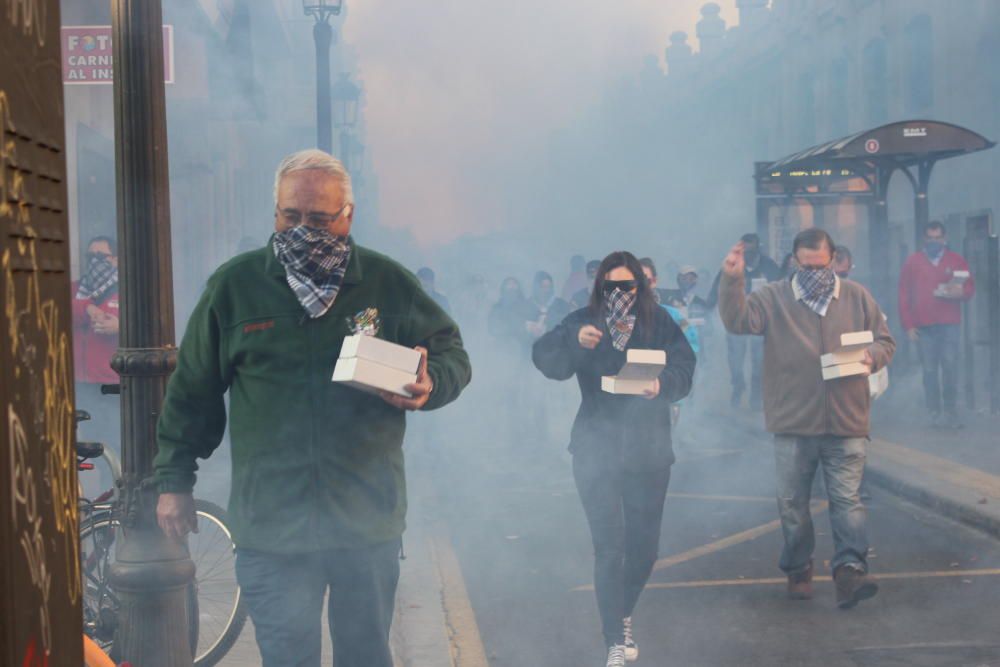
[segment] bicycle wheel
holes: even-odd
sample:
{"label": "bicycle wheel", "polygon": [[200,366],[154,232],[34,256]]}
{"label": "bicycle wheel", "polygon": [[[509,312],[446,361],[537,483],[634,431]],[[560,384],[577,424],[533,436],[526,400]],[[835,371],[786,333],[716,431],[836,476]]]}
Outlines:
{"label": "bicycle wheel", "polygon": [[194,663],[195,667],[212,667],[226,654],[236,641],[245,625],[247,614],[235,576],[235,546],[226,523],[226,513],[222,508],[208,501],[196,500],[195,504],[199,531],[190,535],[188,543],[191,557],[196,566],[195,583],[197,594],[196,606],[198,619],[197,632],[197,646]]}

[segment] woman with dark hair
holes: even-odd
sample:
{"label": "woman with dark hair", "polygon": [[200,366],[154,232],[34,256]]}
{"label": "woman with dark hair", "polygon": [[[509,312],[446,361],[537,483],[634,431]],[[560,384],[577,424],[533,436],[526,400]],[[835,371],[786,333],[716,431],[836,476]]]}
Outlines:
{"label": "woman with dark hair", "polygon": [[[576,376],[582,399],[570,437],[574,476],[591,532],[595,555],[595,589],[607,652],[607,667],[619,667],[639,656],[632,633],[631,615],[657,558],[661,519],[673,456],[670,429],[670,405],[689,393],[696,359],[681,329],[664,309],[659,307],[638,260],[630,252],[612,252],[600,265],[589,305],[568,315],[561,324],[534,343],[533,362],[549,379],[566,380]],[[624,364],[628,349],[655,349],[667,352],[667,365],[646,396],[615,395],[601,391],[601,376],[616,375]]]}

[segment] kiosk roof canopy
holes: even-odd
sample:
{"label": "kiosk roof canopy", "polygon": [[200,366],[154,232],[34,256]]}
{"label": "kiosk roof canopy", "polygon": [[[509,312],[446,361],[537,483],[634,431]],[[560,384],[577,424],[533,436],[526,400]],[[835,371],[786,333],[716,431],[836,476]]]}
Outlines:
{"label": "kiosk roof canopy", "polygon": [[775,162],[758,165],[756,177],[764,176],[776,169],[806,169],[824,166],[847,166],[851,164],[870,167],[905,167],[923,162],[931,162],[991,148],[996,144],[977,133],[956,125],[937,121],[919,120],[909,120],[889,124],[857,133],[800,151]]}

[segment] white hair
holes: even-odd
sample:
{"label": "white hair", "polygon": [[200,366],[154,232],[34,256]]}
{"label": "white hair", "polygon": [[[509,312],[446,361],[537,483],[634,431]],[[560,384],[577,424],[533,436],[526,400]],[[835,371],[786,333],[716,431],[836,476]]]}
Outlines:
{"label": "white hair", "polygon": [[274,182],[274,199],[277,204],[279,186],[282,179],[292,173],[307,170],[316,170],[325,172],[338,180],[343,188],[345,197],[345,203],[353,205],[354,201],[350,175],[340,160],[323,151],[318,149],[307,149],[288,155],[282,160],[277,169]]}

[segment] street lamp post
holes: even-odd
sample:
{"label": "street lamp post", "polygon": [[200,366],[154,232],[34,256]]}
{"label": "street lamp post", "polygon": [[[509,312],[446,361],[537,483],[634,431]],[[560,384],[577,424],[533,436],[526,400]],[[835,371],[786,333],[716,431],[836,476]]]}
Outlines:
{"label": "street lamp post", "polygon": [[168,377],[175,365],[167,145],[161,10],[160,0],[111,0],[112,14],[117,210],[117,226],[120,251],[120,347],[110,363],[120,377],[122,413],[122,505],[120,509],[121,539],[116,540],[116,559],[110,570],[111,582],[120,600],[119,622],[115,644],[118,659],[146,667],[189,667],[192,663],[187,597],[195,569],[184,544],[165,537],[155,522],[156,490],[149,484],[156,450],[155,431]]}
{"label": "street lamp post", "polygon": [[333,38],[333,32],[329,22],[330,16],[340,15],[344,0],[302,0],[305,13],[315,19],[313,32],[316,51],[316,87],[317,147],[329,153],[332,152],[331,100],[330,65],[330,49]]}
{"label": "street lamp post", "polygon": [[350,79],[348,73],[343,72],[332,89],[332,99],[336,104],[334,108],[334,125],[340,129],[340,152],[339,157],[349,172],[351,168],[352,137],[350,131],[357,124],[358,107],[361,91]]}

